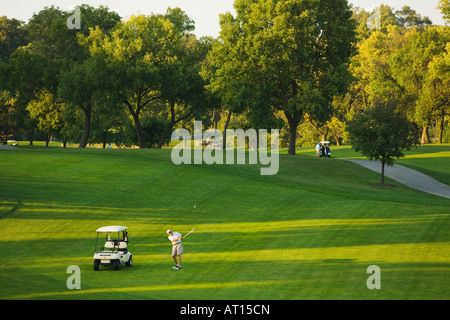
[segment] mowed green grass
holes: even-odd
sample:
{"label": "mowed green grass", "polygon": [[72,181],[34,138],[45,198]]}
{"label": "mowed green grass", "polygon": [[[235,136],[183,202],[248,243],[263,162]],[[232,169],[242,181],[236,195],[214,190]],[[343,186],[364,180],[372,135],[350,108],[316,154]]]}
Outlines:
{"label": "mowed green grass", "polygon": [[[172,165],[169,150],[142,150],[55,148],[46,149],[36,146],[10,150],[0,150],[0,244],[3,258],[0,276],[0,299],[248,299],[449,299],[450,244],[449,217],[450,200],[413,190],[388,179],[396,188],[373,187],[371,183],[379,181],[379,174],[339,159],[316,159],[303,149],[294,157],[280,154],[280,170],[276,176],[261,176],[258,165]],[[131,268],[121,267],[120,271],[101,267],[99,272],[93,272],[92,263],[97,228],[106,225],[124,225],[129,227],[130,243],[134,264]],[[185,234],[194,227],[196,231],[184,240],[183,270],[172,270],[171,245],[165,232],[168,228]],[[440,164],[434,174],[449,173],[448,156],[435,153],[448,152],[448,145],[436,150],[423,148],[410,159],[434,159]],[[81,290],[69,290],[65,284],[68,278],[67,267],[77,265],[81,270]],[[381,289],[369,290],[366,285],[369,265],[378,265],[381,271]],[[344,147],[333,151],[335,156],[359,156]]]}
{"label": "mowed green grass", "polygon": [[[438,180],[449,185],[450,185],[450,144],[433,144],[423,145],[413,148],[409,151],[404,151],[406,157],[395,160],[395,164],[397,164],[408,167],[429,175]],[[367,159],[359,153],[355,152],[350,145],[338,146],[332,146],[332,154],[333,158],[344,158]],[[299,154],[309,156],[315,157],[315,147],[308,147],[297,151]]]}

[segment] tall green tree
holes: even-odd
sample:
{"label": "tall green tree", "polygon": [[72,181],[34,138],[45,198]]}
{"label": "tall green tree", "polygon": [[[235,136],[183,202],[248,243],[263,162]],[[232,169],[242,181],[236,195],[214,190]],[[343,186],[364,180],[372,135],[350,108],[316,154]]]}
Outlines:
{"label": "tall green tree", "polygon": [[409,150],[413,147],[419,144],[419,136],[415,126],[408,120],[405,114],[397,110],[395,103],[389,102],[387,103],[383,102],[381,103],[376,103],[364,112],[356,114],[354,118],[348,123],[347,128],[350,135],[350,140],[354,149],[360,152],[371,160],[376,160],[381,161],[382,166],[381,173],[381,183],[384,183],[384,171],[385,165],[393,166],[394,160],[404,156],[403,149]]}
{"label": "tall green tree", "polygon": [[19,46],[25,46],[28,42],[28,31],[26,26],[23,22],[16,19],[9,19],[5,16],[0,16],[0,61],[8,62],[10,56]]}
{"label": "tall green tree", "polygon": [[208,108],[209,101],[205,89],[206,83],[200,75],[202,65],[211,46],[209,38],[204,38],[199,40],[190,32],[194,30],[194,22],[189,18],[185,12],[178,8],[173,9],[169,8],[164,16],[173,24],[173,30],[177,34],[171,47],[170,55],[177,58],[173,62],[162,65],[160,70],[161,80],[161,91],[162,100],[166,102],[168,117],[168,123],[157,145],[158,149],[162,147],[170,132],[178,123],[192,118],[195,113],[198,113]]}
{"label": "tall green tree", "polygon": [[[24,99],[17,101],[16,97],[18,93],[17,86],[21,86],[16,76],[12,77],[13,74],[17,75],[17,67],[30,67],[26,62],[24,66],[17,64],[13,66],[9,64],[10,57],[15,53],[17,49],[28,44],[28,29],[24,22],[14,19],[8,19],[5,15],[0,18],[0,94],[2,98],[2,126],[10,128],[14,128],[14,132],[20,129],[30,128],[31,132],[35,126],[35,122],[31,120],[26,111],[26,104],[23,103]],[[4,97],[10,97],[5,101],[9,101],[6,105],[4,102]],[[30,72],[30,77],[34,74]],[[6,132],[11,132],[9,128]]]}
{"label": "tall green tree", "polygon": [[450,23],[450,0],[439,0],[438,9],[440,9],[441,12],[443,17],[447,24]]}
{"label": "tall green tree", "polygon": [[232,114],[241,114],[248,111],[257,99],[257,91],[252,89],[254,85],[251,78],[256,71],[248,72],[254,66],[248,63],[244,69],[241,62],[250,60],[249,52],[245,52],[245,40],[242,27],[239,20],[230,13],[220,15],[220,24],[221,30],[219,39],[214,39],[206,60],[202,67],[201,75],[207,83],[206,88],[210,93],[215,106],[214,111],[213,120],[217,120],[218,109],[227,112],[227,116],[224,127],[223,148],[226,148],[226,132],[231,120]]}
{"label": "tall green tree", "polygon": [[[35,92],[46,91],[57,99],[61,76],[65,73],[80,73],[80,68],[89,57],[89,51],[79,43],[77,34],[88,34],[91,27],[97,27],[109,30],[120,20],[120,16],[104,7],[95,8],[83,4],[80,8],[81,29],[68,29],[67,20],[73,12],[63,11],[55,6],[47,7],[34,14],[27,25],[30,43],[25,47],[19,49],[11,55],[6,68],[8,72],[8,90],[16,95],[16,114],[19,114],[25,127],[32,131],[36,123],[28,120],[29,112],[26,108],[30,101],[35,100]],[[85,96],[93,91],[93,84],[85,84],[81,93],[84,97],[84,101],[89,99]],[[85,104],[76,105],[85,111],[86,122],[90,123],[90,110]],[[79,146],[85,146],[89,135],[88,126],[84,125],[86,131]],[[82,90],[80,85],[71,87],[73,91]],[[79,64],[78,68],[74,69],[75,64]]]}
{"label": "tall green tree", "polygon": [[371,105],[375,100],[382,99],[386,101],[398,99],[402,93],[401,89],[393,75],[392,67],[390,63],[393,56],[401,50],[406,40],[406,38],[398,26],[391,25],[387,27],[386,31],[378,30],[373,31],[369,37],[360,42],[357,55],[352,60],[352,64],[351,69],[357,81],[356,85],[360,92],[365,107]]}
{"label": "tall green tree", "polygon": [[433,119],[436,119],[439,126],[438,143],[442,143],[444,132],[446,128],[445,123],[446,116],[450,115],[450,43],[447,43],[445,52],[433,58],[428,67],[426,75],[423,82],[421,94],[418,99],[417,103],[418,109],[422,110],[430,114]]}
{"label": "tall green tree", "polygon": [[102,143],[104,149],[108,143],[118,142],[117,137],[124,127],[129,119],[126,111],[123,107],[122,103],[116,96],[112,95],[111,96],[107,90],[101,90],[95,94],[92,115],[92,122],[90,138],[90,142]]}
{"label": "tall green tree", "polygon": [[[105,75],[103,64],[99,66],[102,61],[94,57],[91,58],[88,49],[84,44],[84,37],[90,34],[90,28],[96,28],[106,33],[113,29],[120,20],[120,16],[116,13],[103,6],[96,8],[86,5],[79,6],[80,14],[81,26],[74,35],[70,38],[71,48],[70,52],[65,51],[63,57],[68,61],[69,67],[61,69],[59,73],[58,94],[67,101],[69,107],[81,108],[84,114],[84,120],[83,133],[79,145],[80,149],[86,147],[90,136],[93,107],[95,100],[95,95],[104,88],[102,76]],[[66,18],[64,28],[68,30]]]}
{"label": "tall green tree", "polygon": [[210,46],[208,42],[200,41],[196,39],[194,35],[185,35],[177,45],[178,49],[176,55],[178,60],[169,66],[169,68],[162,73],[161,94],[168,107],[168,123],[162,135],[157,147],[161,148],[167,138],[169,133],[179,122],[190,119],[195,115],[211,107],[211,100],[205,89],[206,83],[200,74],[202,63],[206,58],[206,55]]}
{"label": "tall green tree", "polygon": [[70,70],[61,73],[58,90],[58,95],[66,101],[69,107],[74,108],[79,108],[83,111],[84,119],[83,134],[79,143],[79,147],[83,148],[87,146],[90,135],[91,128],[92,114],[95,102],[95,95],[100,91],[103,86],[102,79],[102,75],[104,76],[106,72],[100,72],[100,70],[104,70],[99,64],[103,63],[94,57],[86,60],[75,63]]}
{"label": "tall green tree", "polygon": [[34,99],[28,104],[27,109],[30,113],[31,118],[37,120],[37,125],[40,130],[46,135],[46,148],[48,148],[49,143],[51,135],[57,135],[61,134],[61,131],[65,124],[62,117],[63,113],[63,109],[65,108],[64,104],[56,99],[50,92],[43,90],[36,94],[36,98]]}
{"label": "tall green tree", "polygon": [[[175,18],[183,18],[179,11],[169,11],[168,14],[174,22],[164,15],[157,14],[132,16],[129,20],[119,23],[110,36],[99,29],[93,30],[85,40],[89,47],[91,55],[104,60],[107,74],[103,80],[109,87],[110,92],[116,95],[123,103],[133,119],[135,126],[140,148],[146,147],[141,124],[141,118],[154,101],[166,101],[169,96],[167,87],[163,88],[166,79],[171,78],[167,73],[173,72],[179,62],[177,49],[183,34],[176,28],[185,28],[184,24],[189,22],[185,20]],[[171,86],[176,86],[176,79],[172,79]]]}
{"label": "tall green tree", "polygon": [[414,26],[417,27],[421,27],[432,24],[432,22],[427,16],[423,17],[418,13],[410,7],[405,5],[401,9],[396,11],[395,14],[401,27],[410,27]]}
{"label": "tall green tree", "polygon": [[13,115],[14,109],[13,110],[14,99],[12,99],[7,91],[0,91],[0,134],[1,144],[6,145],[8,138],[13,136],[17,131],[18,127]]}
{"label": "tall green tree", "polygon": [[450,40],[450,31],[447,27],[439,26],[431,26],[423,30],[413,30],[402,49],[397,52],[391,59],[391,64],[392,76],[403,89],[410,105],[410,115],[414,120],[422,129],[422,143],[430,143],[429,128],[433,120],[436,110],[440,104],[426,99],[421,98],[424,93],[426,80],[430,71],[430,63],[437,57],[445,52],[446,45]]}
{"label": "tall green tree", "polygon": [[[235,76],[245,74],[245,82],[252,92],[251,109],[258,110],[258,115],[267,116],[282,110],[289,126],[289,145],[288,154],[295,155],[297,128],[306,113],[319,123],[325,123],[331,116],[331,103],[334,95],[345,92],[350,79],[348,68],[348,59],[352,55],[355,38],[355,25],[349,5],[346,0],[321,1],[309,0],[285,0],[281,1],[265,0],[237,0],[235,4],[236,18],[229,17],[230,27],[222,28],[219,41],[230,39],[240,47],[229,52],[235,54],[232,60],[240,70]],[[222,64],[219,60],[215,66],[217,75],[230,75],[225,69],[230,67],[229,57]]]}
{"label": "tall green tree", "polygon": [[45,79],[42,71],[45,67],[47,62],[44,57],[35,52],[29,50],[29,45],[18,49],[10,55],[8,63],[0,63],[0,87],[4,90],[8,91],[10,96],[14,97],[14,101],[12,115],[19,128],[27,131],[29,140],[31,146],[33,143],[33,136],[37,125],[37,121],[31,118],[28,110],[26,109],[29,102],[36,98],[35,93],[45,86]]}

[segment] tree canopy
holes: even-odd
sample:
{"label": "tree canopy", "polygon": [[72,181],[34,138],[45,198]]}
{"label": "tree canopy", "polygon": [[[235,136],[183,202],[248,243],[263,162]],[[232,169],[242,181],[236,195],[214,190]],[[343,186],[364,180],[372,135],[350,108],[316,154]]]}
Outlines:
{"label": "tree canopy", "polygon": [[347,128],[350,135],[351,142],[355,150],[360,152],[371,160],[380,160],[382,165],[381,178],[381,183],[384,183],[384,165],[392,166],[395,160],[404,156],[403,149],[409,150],[414,146],[419,144],[418,133],[413,124],[407,119],[405,115],[398,111],[394,103],[385,103],[381,102],[376,104],[362,113],[358,114],[348,123]]}
{"label": "tree canopy", "polygon": [[[334,95],[343,94],[349,83],[348,61],[353,52],[356,25],[347,1],[316,1],[306,0],[298,1],[288,0],[284,1],[239,0],[235,1],[236,17],[226,13],[221,19],[221,34],[218,42],[214,43],[210,59],[214,74],[211,80],[211,90],[224,94],[225,103],[232,108],[248,106],[249,112],[264,115],[261,119],[267,118],[267,114],[272,114],[278,111],[282,111],[289,126],[289,154],[295,154],[295,145],[298,125],[306,113],[312,118],[321,123],[326,122],[332,112],[331,103]],[[234,102],[237,98],[248,102]],[[236,93],[235,87],[241,87]]]}
{"label": "tree canopy", "polygon": [[[165,13],[138,14],[124,19],[107,7],[82,5],[73,10],[63,10],[54,6],[49,6],[34,14],[27,23],[10,17],[0,17],[0,90],[2,119],[0,129],[2,136],[33,140],[35,136],[48,141],[49,134],[84,148],[90,143],[115,142],[118,146],[163,147],[172,130],[181,126],[192,128],[192,120],[201,119],[207,128],[280,128],[280,142],[292,156],[299,146],[316,144],[318,139],[329,140],[336,144],[350,143],[348,125],[352,119],[379,104],[394,104],[396,110],[422,131],[421,143],[450,142],[449,77],[449,26],[435,26],[430,19],[408,5],[396,10],[384,4],[369,11],[351,5],[345,0],[235,0],[235,14],[228,12],[219,15],[220,35],[216,38],[194,36],[195,22],[180,8],[168,8]],[[440,0],[438,6],[445,21],[449,21],[449,0]],[[68,20],[76,13],[80,15],[80,28],[68,28]]]}

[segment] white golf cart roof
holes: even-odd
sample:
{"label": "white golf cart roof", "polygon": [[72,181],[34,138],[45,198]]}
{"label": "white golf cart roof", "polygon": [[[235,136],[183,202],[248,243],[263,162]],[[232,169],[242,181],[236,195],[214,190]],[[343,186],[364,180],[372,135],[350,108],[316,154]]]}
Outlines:
{"label": "white golf cart roof", "polygon": [[106,227],[102,227],[96,230],[98,232],[119,232],[127,229],[127,227],[121,226],[104,226]]}

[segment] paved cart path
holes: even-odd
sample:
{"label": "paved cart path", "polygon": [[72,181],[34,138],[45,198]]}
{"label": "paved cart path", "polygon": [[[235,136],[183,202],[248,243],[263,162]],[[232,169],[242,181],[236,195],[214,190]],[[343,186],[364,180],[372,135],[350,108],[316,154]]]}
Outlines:
{"label": "paved cart path", "polygon": [[[434,179],[429,176],[412,169],[402,166],[394,164],[394,167],[385,166],[385,176],[412,188],[450,199],[450,186],[440,182]],[[377,161],[354,159],[343,159],[360,165],[377,172],[381,173],[381,162]]]}

